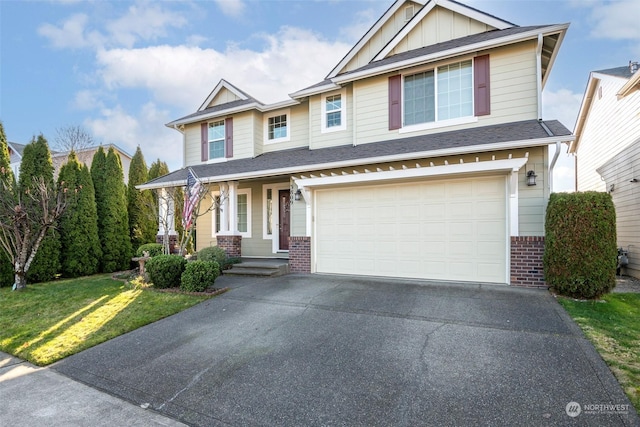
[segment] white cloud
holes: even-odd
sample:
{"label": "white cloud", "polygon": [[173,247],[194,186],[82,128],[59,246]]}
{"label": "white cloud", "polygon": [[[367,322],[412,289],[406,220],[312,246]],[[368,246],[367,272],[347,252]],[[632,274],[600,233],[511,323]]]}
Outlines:
{"label": "white cloud", "polygon": [[139,144],[148,164],[158,158],[167,162],[171,170],[176,170],[182,166],[182,142],[180,134],[174,130],[166,128],[162,124],[168,122],[171,118],[168,112],[160,109],[153,103],[149,102],[141,107],[135,115],[130,114],[119,105],[110,109],[106,108],[101,110],[98,116],[86,119],[84,124],[99,142],[115,144],[132,154]]}
{"label": "white cloud", "polygon": [[591,18],[594,22],[594,26],[590,34],[596,38],[636,40],[640,40],[640,25],[638,25],[640,14],[640,3],[636,0],[620,0],[611,2],[602,2],[598,4],[580,4],[583,6],[587,6],[591,8]]}
{"label": "white cloud", "polygon": [[85,29],[88,19],[86,14],[79,13],[71,16],[66,20],[59,27],[49,23],[42,24],[37,30],[40,35],[48,38],[54,47],[59,48],[79,48],[86,47],[102,43],[102,36],[98,33],[93,31],[86,34]]}
{"label": "white cloud", "polygon": [[179,14],[163,9],[157,5],[144,3],[140,5],[134,5],[129,8],[126,14],[119,18],[108,23],[106,27],[110,35],[110,40],[113,45],[120,46],[131,47],[139,40],[154,40],[167,34],[166,27],[172,27],[179,28],[186,24],[186,19]]}
{"label": "white cloud", "polygon": [[238,17],[242,15],[245,9],[245,3],[241,0],[215,0],[219,7],[225,15],[234,17]]}
{"label": "white cloud", "polygon": [[561,89],[556,91],[545,90],[542,95],[543,105],[543,118],[549,120],[557,119],[570,130],[573,130],[583,96],[583,94],[578,94],[566,89]]}
{"label": "white cloud", "polygon": [[224,78],[261,101],[269,103],[287,99],[287,94],[319,82],[348,50],[349,45],[338,42],[329,42],[309,31],[291,27],[283,27],[276,35],[260,35],[266,42],[266,46],[261,50],[242,49],[232,45],[223,52],[191,46],[154,46],[137,49],[122,49],[100,50],[97,55],[99,74],[108,88],[146,88],[151,92],[153,99],[179,107],[188,112],[194,111],[220,79]]}
{"label": "white cloud", "polygon": [[96,91],[88,90],[81,90],[75,94],[73,105],[77,108],[81,110],[92,110],[98,108],[103,108],[104,104],[100,98],[100,94]]}

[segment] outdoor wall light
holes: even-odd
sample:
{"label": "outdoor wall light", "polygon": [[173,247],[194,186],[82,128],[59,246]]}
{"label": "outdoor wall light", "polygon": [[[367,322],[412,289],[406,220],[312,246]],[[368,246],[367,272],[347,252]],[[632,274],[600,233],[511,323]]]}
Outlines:
{"label": "outdoor wall light", "polygon": [[302,194],[300,189],[297,189],[294,195],[294,197],[295,201],[299,201],[301,198],[301,194]]}
{"label": "outdoor wall light", "polygon": [[634,178],[630,180],[631,183],[635,183],[639,181],[637,178]]}
{"label": "outdoor wall light", "polygon": [[536,184],[536,179],[537,175],[536,175],[534,170],[527,171],[527,175],[526,173],[527,179],[527,186],[535,186]]}

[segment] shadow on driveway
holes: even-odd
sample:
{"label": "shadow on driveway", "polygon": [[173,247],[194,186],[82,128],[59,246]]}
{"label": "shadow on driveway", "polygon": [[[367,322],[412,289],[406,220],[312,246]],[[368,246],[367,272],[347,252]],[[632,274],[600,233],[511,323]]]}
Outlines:
{"label": "shadow on driveway", "polygon": [[[595,349],[547,291],[519,289],[493,285],[455,284],[294,274],[270,279],[221,277],[216,285],[232,287],[226,294],[58,362],[52,369],[139,405],[147,404],[160,413],[194,425],[385,425],[404,426],[427,425],[640,425],[637,414]],[[573,401],[585,408],[576,418],[567,415],[566,406]],[[585,411],[603,404],[629,405],[612,411]]]}

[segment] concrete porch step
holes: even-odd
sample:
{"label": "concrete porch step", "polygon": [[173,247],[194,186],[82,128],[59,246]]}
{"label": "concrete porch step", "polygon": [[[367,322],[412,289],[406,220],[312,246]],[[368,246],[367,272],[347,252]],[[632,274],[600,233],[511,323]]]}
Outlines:
{"label": "concrete porch step", "polygon": [[289,273],[289,266],[286,260],[282,261],[268,260],[266,261],[243,261],[242,263],[234,264],[232,268],[224,271],[224,275],[237,276],[257,276],[272,277],[284,275]]}

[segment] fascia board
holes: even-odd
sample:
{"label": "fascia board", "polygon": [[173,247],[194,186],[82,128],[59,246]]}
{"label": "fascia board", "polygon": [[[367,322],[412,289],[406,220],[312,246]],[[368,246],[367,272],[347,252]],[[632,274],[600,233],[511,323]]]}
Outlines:
{"label": "fascia board", "polygon": [[499,29],[504,29],[516,26],[512,23],[490,15],[481,12],[477,10],[472,9],[461,3],[454,2],[447,0],[435,0],[435,3],[440,6],[448,9],[460,14],[471,18],[475,20],[496,28]]}
{"label": "fascia board", "polygon": [[517,158],[446,165],[418,167],[398,170],[390,170],[375,172],[322,177],[294,179],[298,187],[311,188],[338,185],[379,182],[441,176],[450,175],[472,174],[486,172],[516,172],[527,163],[528,158],[525,157],[521,158]]}
{"label": "fascia board", "polygon": [[601,79],[596,76],[599,74],[591,72],[579,110],[576,122],[574,129],[575,141],[570,144],[568,151],[570,153],[576,153],[583,129],[592,104],[595,91]]}
{"label": "fascia board", "polygon": [[[570,24],[562,24],[566,26],[563,30],[559,32],[559,37],[553,52],[549,60],[549,63],[547,67],[547,71],[543,77],[541,84],[542,89],[544,90],[545,86],[550,74],[551,69],[552,69],[567,31]],[[547,33],[542,36],[553,34],[554,33]]]}
{"label": "fascia board", "polygon": [[341,88],[341,86],[337,84],[334,83],[320,86],[307,89],[305,89],[289,94],[290,97],[296,99],[304,98],[305,97],[320,94],[329,91],[335,90]]}
{"label": "fascia board", "polygon": [[198,111],[204,110],[207,106],[219,92],[223,87],[230,91],[235,95],[241,99],[244,100],[248,99],[246,95],[240,91],[231,84],[227,82],[222,78],[216,86],[198,109]]}
{"label": "fascia board", "polygon": [[332,79],[335,83],[340,84],[378,75],[424,63],[440,60],[501,46],[509,45],[530,39],[535,38],[540,34],[546,35],[560,31],[566,30],[568,24],[561,24],[541,29],[533,30],[522,33],[500,38],[467,45],[456,48],[392,63],[359,72],[347,74],[343,76],[337,76]]}
{"label": "fascia board", "polygon": [[[298,174],[312,170],[333,169],[347,167],[361,166],[369,164],[405,161],[414,160],[418,158],[431,158],[494,151],[498,151],[548,145],[558,142],[570,142],[574,139],[573,135],[559,137],[555,136],[546,138],[530,139],[519,141],[511,141],[499,143],[469,146],[419,152],[405,153],[388,156],[368,157],[336,162],[296,166],[285,168],[254,171],[244,173],[223,175],[212,177],[200,177],[202,183],[214,183],[224,181],[265,178],[279,175]],[[186,184],[186,179],[169,183],[145,184],[135,187],[141,189],[150,189],[167,187]]]}
{"label": "fascia board", "polygon": [[617,94],[618,99],[624,98],[630,94],[635,90],[639,90],[638,86],[640,86],[640,71],[636,71],[632,77],[624,84]]}

